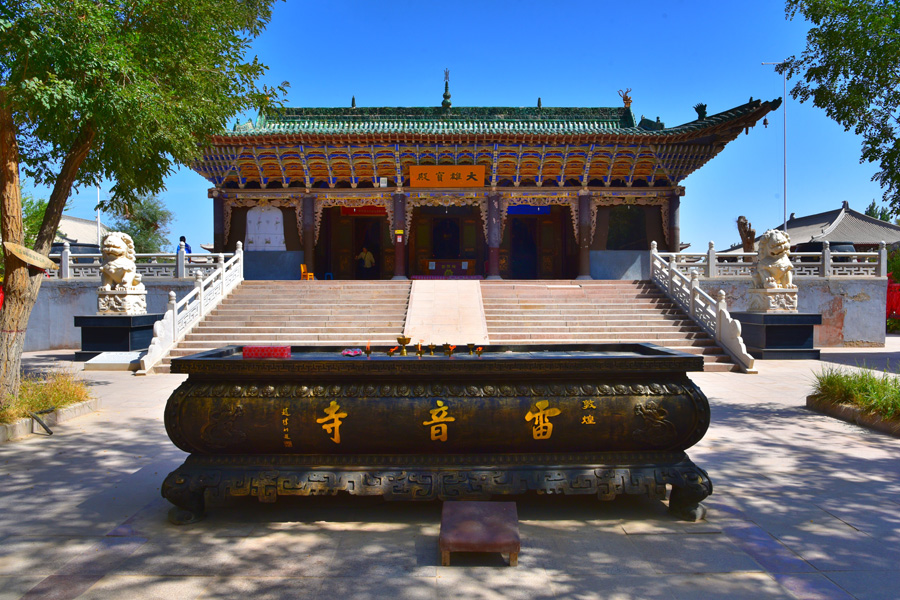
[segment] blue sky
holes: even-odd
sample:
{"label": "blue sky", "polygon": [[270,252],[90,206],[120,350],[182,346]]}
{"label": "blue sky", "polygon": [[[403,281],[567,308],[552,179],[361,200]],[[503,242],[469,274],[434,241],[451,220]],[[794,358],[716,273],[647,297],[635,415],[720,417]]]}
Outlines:
{"label": "blue sky", "polygon": [[[769,100],[782,96],[782,77],[762,61],[778,61],[803,51],[808,26],[803,20],[786,21],[783,2],[767,0],[752,3],[670,0],[663,2],[535,1],[375,2],[332,0],[318,3],[291,0],[276,4],[273,21],[254,45],[254,51],[269,68],[265,83],[291,82],[287,106],[349,106],[353,94],[359,106],[438,106],[442,98],[444,68],[450,68],[453,106],[533,106],[541,96],[543,106],[620,106],[619,89],[631,88],[635,117],[659,118],[670,127],[696,119],[694,104],[705,102],[711,115],[744,103],[751,97]],[[681,206],[682,241],[691,243],[693,251],[704,251],[711,240],[720,248],[738,242],[735,219],[743,213],[760,233],[783,222],[783,108],[770,115],[767,130],[761,124],[727,146],[721,154],[684,181],[686,193]],[[844,199],[861,212],[882,190],[870,180],[876,165],[859,165],[860,138],[827,118],[822,110],[787,99],[787,210],[799,216],[837,208]],[[169,240],[184,234],[195,249],[212,241],[212,206],[207,194],[208,182],[184,167],[167,180],[167,189],[159,195],[176,215]],[[67,214],[93,219],[97,189],[82,189],[73,195]]]}

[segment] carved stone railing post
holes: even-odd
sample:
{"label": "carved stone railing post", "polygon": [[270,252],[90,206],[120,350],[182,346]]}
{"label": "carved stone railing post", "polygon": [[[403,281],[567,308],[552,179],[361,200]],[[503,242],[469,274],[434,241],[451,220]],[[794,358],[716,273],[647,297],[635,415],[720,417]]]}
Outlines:
{"label": "carved stone railing post", "polygon": [[179,247],[177,251],[176,260],[176,278],[186,278],[186,272],[185,263],[186,259],[185,242],[179,242]]}
{"label": "carved stone railing post", "polygon": [[243,245],[241,241],[237,241],[235,253],[239,258],[236,265],[239,265],[240,273],[240,280],[244,280],[244,274],[243,251]]}
{"label": "carved stone railing post", "polygon": [[[224,299],[226,291],[225,286],[225,278],[226,272],[225,259],[223,254],[219,252],[217,259],[217,266],[216,270],[217,276],[221,284],[218,288],[218,293],[214,303],[217,304]],[[206,312],[202,310],[200,314],[205,316]]]}
{"label": "carved stone railing post", "polygon": [[832,263],[830,247],[830,243],[826,240],[823,244],[823,249],[821,258],[820,273],[820,277],[829,277],[832,273]]}
{"label": "carved stone railing post", "polygon": [[194,286],[197,291],[198,295],[198,299],[200,308],[200,315],[204,314],[204,309],[205,305],[204,301],[203,278],[203,273],[198,270],[195,274],[195,279]]}
{"label": "carved stone railing post", "polygon": [[712,278],[717,276],[717,260],[714,242],[710,240],[709,244],[707,256],[706,277]]}
{"label": "carved stone railing post", "polygon": [[720,289],[717,294],[716,326],[716,332],[715,336],[717,340],[721,339],[723,334],[723,313],[728,314],[726,295],[724,291]]}
{"label": "carved stone railing post", "polygon": [[171,312],[173,317],[172,322],[172,339],[177,340],[178,331],[177,316],[176,299],[176,295],[174,291],[170,291],[168,296],[169,300],[167,306],[167,311]]}
{"label": "carved stone railing post", "polygon": [[677,268],[676,264],[677,256],[671,256],[668,265],[668,288],[670,295],[674,295],[674,287],[675,277],[677,272]]}
{"label": "carved stone railing post", "polygon": [[64,242],[60,260],[60,279],[71,279],[71,267],[70,246],[69,242]]}
{"label": "carved stone railing post", "polygon": [[887,255],[886,244],[883,240],[879,244],[878,257],[878,261],[876,269],[876,277],[887,277]]}
{"label": "carved stone railing post", "polygon": [[692,318],[696,318],[697,312],[697,295],[699,291],[699,273],[695,270],[691,271],[690,308],[690,315]]}

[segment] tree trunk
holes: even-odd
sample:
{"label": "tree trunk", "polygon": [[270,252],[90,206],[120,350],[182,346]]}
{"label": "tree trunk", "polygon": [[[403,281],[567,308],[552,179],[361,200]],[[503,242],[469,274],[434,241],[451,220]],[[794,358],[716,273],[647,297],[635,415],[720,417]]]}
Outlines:
{"label": "tree trunk", "polygon": [[[10,397],[19,394],[21,355],[24,345],[24,332],[33,304],[26,301],[31,288],[30,275],[27,265],[4,248],[5,258],[4,305],[0,313],[0,406]],[[11,111],[6,102],[5,92],[0,91],[0,236],[2,240],[22,244],[24,235],[21,204],[17,139]]]}
{"label": "tree trunk", "polygon": [[[24,347],[25,331],[44,276],[43,271],[31,267],[4,249],[6,270],[4,285],[4,304],[0,314],[0,405],[18,394],[21,378],[21,357]],[[0,90],[0,236],[2,240],[22,244],[24,238],[18,160],[17,130],[5,94]],[[34,249],[46,257],[58,227],[62,212],[80,166],[89,151],[94,132],[90,122],[85,122],[72,148],[66,156],[49,201]]]}

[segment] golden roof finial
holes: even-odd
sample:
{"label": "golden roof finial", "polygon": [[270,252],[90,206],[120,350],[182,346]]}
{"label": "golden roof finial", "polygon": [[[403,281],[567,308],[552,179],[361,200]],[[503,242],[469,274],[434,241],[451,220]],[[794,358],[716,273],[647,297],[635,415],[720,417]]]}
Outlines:
{"label": "golden roof finial", "polygon": [[632,98],[628,95],[632,90],[632,88],[628,88],[624,91],[619,89],[618,93],[622,99],[624,104],[625,108],[629,108],[632,103]]}

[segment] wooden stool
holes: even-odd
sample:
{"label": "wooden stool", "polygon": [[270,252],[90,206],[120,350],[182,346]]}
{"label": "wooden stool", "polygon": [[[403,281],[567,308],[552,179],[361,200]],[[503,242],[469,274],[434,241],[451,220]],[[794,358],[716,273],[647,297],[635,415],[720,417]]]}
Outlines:
{"label": "wooden stool", "polygon": [[518,529],[516,502],[456,501],[443,502],[439,543],[442,565],[450,566],[450,552],[490,552],[509,553],[509,566],[517,566],[517,560],[520,549],[520,539]]}

